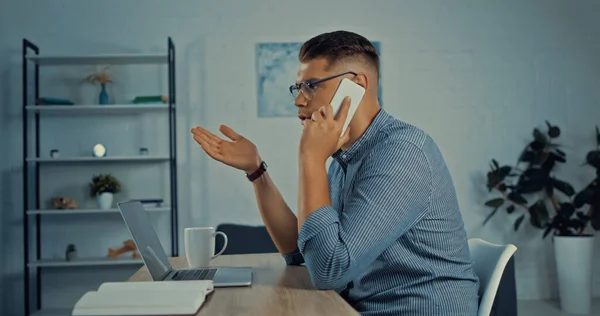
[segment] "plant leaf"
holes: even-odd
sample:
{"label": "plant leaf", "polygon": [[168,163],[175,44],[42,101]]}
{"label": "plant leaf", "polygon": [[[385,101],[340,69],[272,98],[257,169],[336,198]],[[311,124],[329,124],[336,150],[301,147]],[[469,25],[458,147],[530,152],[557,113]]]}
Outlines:
{"label": "plant leaf", "polygon": [[591,226],[596,230],[600,230],[600,205],[596,205],[593,207],[591,207],[590,211],[592,212],[591,221]]}
{"label": "plant leaf", "polygon": [[597,151],[592,151],[588,152],[586,156],[586,160],[587,164],[592,166],[596,168],[600,168],[600,150],[595,150]]}
{"label": "plant leaf", "polygon": [[503,177],[505,177],[509,175],[512,169],[512,167],[508,166],[503,166],[499,168],[498,171]]}
{"label": "plant leaf", "polygon": [[496,169],[500,168],[499,167],[499,166],[498,162],[494,159],[492,159],[492,162]]}
{"label": "plant leaf", "polygon": [[531,180],[533,181],[528,181],[519,183],[517,186],[516,190],[517,190],[519,194],[528,194],[538,192],[544,189],[544,183],[541,181],[535,181]]}
{"label": "plant leaf", "polygon": [[519,159],[519,161],[532,163],[535,159],[536,156],[534,152],[528,150],[524,150]]}
{"label": "plant leaf", "polygon": [[514,226],[514,230],[517,231],[521,224],[524,219],[525,215],[521,215],[520,217],[515,220]]}
{"label": "plant leaf", "polygon": [[497,208],[503,205],[504,203],[504,199],[502,198],[496,198],[491,200],[490,200],[485,203],[486,206]]}
{"label": "plant leaf", "polygon": [[520,194],[514,191],[513,191],[508,195],[508,199],[518,204],[527,204],[527,200]]}
{"label": "plant leaf", "polygon": [[509,205],[511,206],[508,206],[506,210],[507,210],[508,214],[510,214],[514,212],[515,210],[515,206],[513,205]]}
{"label": "plant leaf", "polygon": [[485,225],[497,211],[500,208],[496,207],[485,219],[482,225]]}
{"label": "plant leaf", "polygon": [[596,126],[596,134],[597,146],[600,147],[600,128],[599,130],[598,126]]}
{"label": "plant leaf", "polygon": [[567,219],[571,217],[575,211],[575,208],[573,204],[569,203],[562,203],[560,204],[560,208],[558,211],[559,215],[564,218]]}
{"label": "plant leaf", "polygon": [[553,186],[558,190],[562,192],[566,195],[570,197],[574,195],[575,191],[573,187],[568,183],[554,178],[552,181]]}
{"label": "plant leaf", "polygon": [[566,161],[566,159],[564,155],[559,155],[558,153],[554,152],[551,153],[551,154],[555,161],[562,162],[560,163],[565,163]]}
{"label": "plant leaf", "polygon": [[551,232],[553,228],[552,226],[548,226],[545,231],[543,235],[543,239],[545,239],[550,232]]}
{"label": "plant leaf", "polygon": [[592,197],[594,193],[593,187],[590,184],[588,187],[576,194],[575,198],[574,199],[574,204],[575,208],[579,208],[586,204],[590,202]]}
{"label": "plant leaf", "polygon": [[539,200],[529,208],[530,212],[530,222],[534,227],[542,229],[548,225],[549,217],[548,211],[545,204],[543,200]]}
{"label": "plant leaf", "polygon": [[547,143],[547,139],[545,135],[537,128],[535,128],[533,132],[534,139],[538,142],[543,143],[541,144],[545,144]]}
{"label": "plant leaf", "polygon": [[530,148],[537,152],[543,150],[545,147],[545,143],[541,141],[537,140],[534,141],[530,143]]}

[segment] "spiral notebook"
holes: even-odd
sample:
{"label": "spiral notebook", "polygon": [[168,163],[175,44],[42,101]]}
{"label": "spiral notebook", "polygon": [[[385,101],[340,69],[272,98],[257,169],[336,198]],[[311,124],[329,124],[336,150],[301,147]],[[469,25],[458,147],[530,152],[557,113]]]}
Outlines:
{"label": "spiral notebook", "polygon": [[214,290],[212,281],[208,280],[198,281],[173,281],[151,282],[110,282],[104,283],[95,291],[90,291],[83,295],[73,308],[72,316],[129,315],[195,315],[204,303],[206,296]]}

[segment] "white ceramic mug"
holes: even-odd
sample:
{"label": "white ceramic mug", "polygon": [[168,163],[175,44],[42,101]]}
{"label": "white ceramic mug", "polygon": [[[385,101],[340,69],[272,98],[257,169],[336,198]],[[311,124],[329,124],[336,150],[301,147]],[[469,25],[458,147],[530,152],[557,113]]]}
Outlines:
{"label": "white ceramic mug", "polygon": [[[216,231],[214,227],[196,227],[192,228],[184,228],[184,238],[186,257],[190,268],[197,268],[209,266],[211,260],[217,257],[223,253],[227,247],[228,239],[226,234],[220,231]],[[215,241],[216,235],[222,235],[224,239],[224,243],[222,248],[219,252],[215,254]]]}

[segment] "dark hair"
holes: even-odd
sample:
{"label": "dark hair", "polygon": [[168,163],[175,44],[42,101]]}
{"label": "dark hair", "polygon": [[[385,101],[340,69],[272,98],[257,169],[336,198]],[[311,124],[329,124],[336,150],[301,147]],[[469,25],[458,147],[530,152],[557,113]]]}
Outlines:
{"label": "dark hair", "polygon": [[305,42],[301,48],[298,57],[300,62],[305,62],[317,58],[324,58],[328,61],[329,67],[335,66],[337,62],[347,59],[362,59],[371,64],[378,74],[379,72],[379,57],[376,49],[372,43],[364,37],[358,34],[352,32],[340,30],[321,34],[314,37]]}

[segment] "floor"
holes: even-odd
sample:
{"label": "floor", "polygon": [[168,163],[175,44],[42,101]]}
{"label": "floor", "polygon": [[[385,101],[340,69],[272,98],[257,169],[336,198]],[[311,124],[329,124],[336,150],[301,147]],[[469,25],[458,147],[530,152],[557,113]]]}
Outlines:
{"label": "floor", "polygon": [[[522,300],[518,302],[518,316],[536,316],[540,315],[547,316],[572,316],[575,314],[570,314],[562,312],[559,305],[558,301],[544,300]],[[600,316],[600,297],[593,300],[591,312],[585,316]]]}

